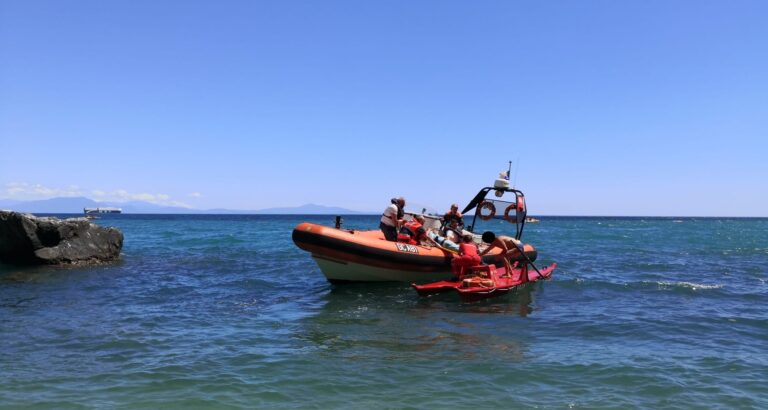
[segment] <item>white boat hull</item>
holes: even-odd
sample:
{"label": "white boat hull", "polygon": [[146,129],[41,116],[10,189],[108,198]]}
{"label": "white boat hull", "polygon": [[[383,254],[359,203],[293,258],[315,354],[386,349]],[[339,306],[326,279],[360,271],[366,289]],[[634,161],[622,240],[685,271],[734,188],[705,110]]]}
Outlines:
{"label": "white boat hull", "polygon": [[394,281],[403,282],[425,283],[448,279],[453,276],[450,270],[426,272],[416,272],[394,269],[389,269],[345,261],[334,260],[313,254],[313,258],[328,281],[333,283],[344,282],[390,282]]}

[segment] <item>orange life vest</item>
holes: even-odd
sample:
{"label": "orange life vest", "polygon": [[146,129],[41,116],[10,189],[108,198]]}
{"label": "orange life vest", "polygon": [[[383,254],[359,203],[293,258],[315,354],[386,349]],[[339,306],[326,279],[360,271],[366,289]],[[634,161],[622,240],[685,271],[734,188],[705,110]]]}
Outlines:
{"label": "orange life vest", "polygon": [[475,256],[479,256],[478,254],[477,247],[472,243],[468,243],[462,242],[459,246],[459,250],[462,255]]}
{"label": "orange life vest", "polygon": [[418,244],[417,239],[418,241],[419,231],[422,227],[422,224],[415,220],[413,220],[405,223],[401,228],[401,230],[398,236],[398,240],[402,242],[407,242],[413,244]]}

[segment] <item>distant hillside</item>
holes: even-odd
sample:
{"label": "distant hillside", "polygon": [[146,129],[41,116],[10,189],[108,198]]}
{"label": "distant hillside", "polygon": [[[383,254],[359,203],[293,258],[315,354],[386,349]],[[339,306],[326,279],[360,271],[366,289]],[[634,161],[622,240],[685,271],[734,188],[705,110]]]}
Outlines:
{"label": "distant hillside", "polygon": [[83,208],[90,207],[117,207],[122,209],[124,213],[173,213],[177,214],[190,213],[201,213],[202,211],[179,207],[172,207],[156,205],[151,203],[139,201],[134,201],[121,203],[115,202],[98,202],[89,198],[83,197],[59,197],[44,200],[26,201],[0,200],[0,209],[7,209],[19,212],[36,213],[71,213],[75,214],[84,213]]}
{"label": "distant hillside", "polygon": [[28,201],[0,200],[0,209],[6,209],[20,212],[37,213],[71,213],[76,214],[83,213],[83,207],[117,207],[122,209],[123,213],[130,214],[346,214],[363,214],[361,212],[343,208],[309,204],[296,207],[280,207],[257,210],[246,210],[212,209],[204,210],[180,207],[163,206],[141,201],[120,202],[100,202],[84,197],[61,197],[44,200]]}
{"label": "distant hillside", "polygon": [[3,200],[0,204],[0,208],[21,212],[36,213],[83,213],[83,208],[87,207],[108,206],[99,203],[91,199],[83,197],[63,197],[61,198],[53,198],[45,200],[25,201],[9,201]]}
{"label": "distant hillside", "polygon": [[362,212],[347,209],[339,207],[332,207],[314,204],[307,204],[296,207],[284,207],[270,208],[254,211],[254,213],[263,214],[362,214]]}
{"label": "distant hillside", "polygon": [[7,199],[0,199],[0,209],[7,209],[21,202],[22,201]]}
{"label": "distant hillside", "polygon": [[158,205],[141,201],[130,201],[125,203],[111,202],[102,204],[102,206],[111,206],[121,208],[123,213],[150,214],[173,214],[204,213],[204,211],[197,210],[189,208]]}

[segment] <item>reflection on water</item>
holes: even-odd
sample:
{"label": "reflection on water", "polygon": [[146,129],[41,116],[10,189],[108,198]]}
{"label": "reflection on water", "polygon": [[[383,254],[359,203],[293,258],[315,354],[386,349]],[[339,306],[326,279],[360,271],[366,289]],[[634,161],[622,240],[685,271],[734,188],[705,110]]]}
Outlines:
{"label": "reflection on water", "polygon": [[[491,356],[504,361],[519,362],[525,360],[528,341],[516,328],[522,320],[536,311],[532,305],[536,284],[523,286],[508,295],[475,303],[462,303],[457,295],[452,292],[421,299],[407,284],[388,283],[384,284],[353,284],[333,287],[319,301],[316,313],[305,318],[296,333],[296,339],[313,352],[351,360],[382,359],[418,361],[423,360],[475,360]],[[507,319],[499,319],[506,314]]]}
{"label": "reflection on water", "polygon": [[20,265],[0,264],[0,283],[5,282],[21,282],[42,283],[75,280],[79,277],[92,273],[96,275],[103,275],[103,272],[124,265],[123,259],[118,261],[90,266],[64,265]]}
{"label": "reflection on water", "polygon": [[65,268],[50,266],[23,266],[0,264],[0,282],[34,282],[45,281],[49,279],[56,279],[56,277],[65,272]]}

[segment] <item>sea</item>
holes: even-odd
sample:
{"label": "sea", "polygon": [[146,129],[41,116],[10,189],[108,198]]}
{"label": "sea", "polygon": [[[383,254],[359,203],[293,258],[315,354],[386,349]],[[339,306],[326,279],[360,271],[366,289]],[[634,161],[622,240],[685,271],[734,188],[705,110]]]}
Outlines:
{"label": "sea", "polygon": [[[528,285],[506,296],[475,303],[462,303],[454,293],[421,299],[406,283],[330,285],[308,253],[296,248],[291,239],[292,227],[304,221],[333,225],[332,215],[123,215],[104,215],[94,223],[117,227],[126,235],[121,260],[111,265],[82,268],[0,266],[0,409],[208,409],[305,408],[326,409],[521,408],[550,409],[654,408],[768,409],[768,219],[737,218],[540,217],[540,223],[526,225],[523,240],[538,247],[538,264],[559,263],[552,279]],[[345,228],[376,229],[379,216],[344,216]],[[497,233],[508,233],[512,226],[498,220]]]}

